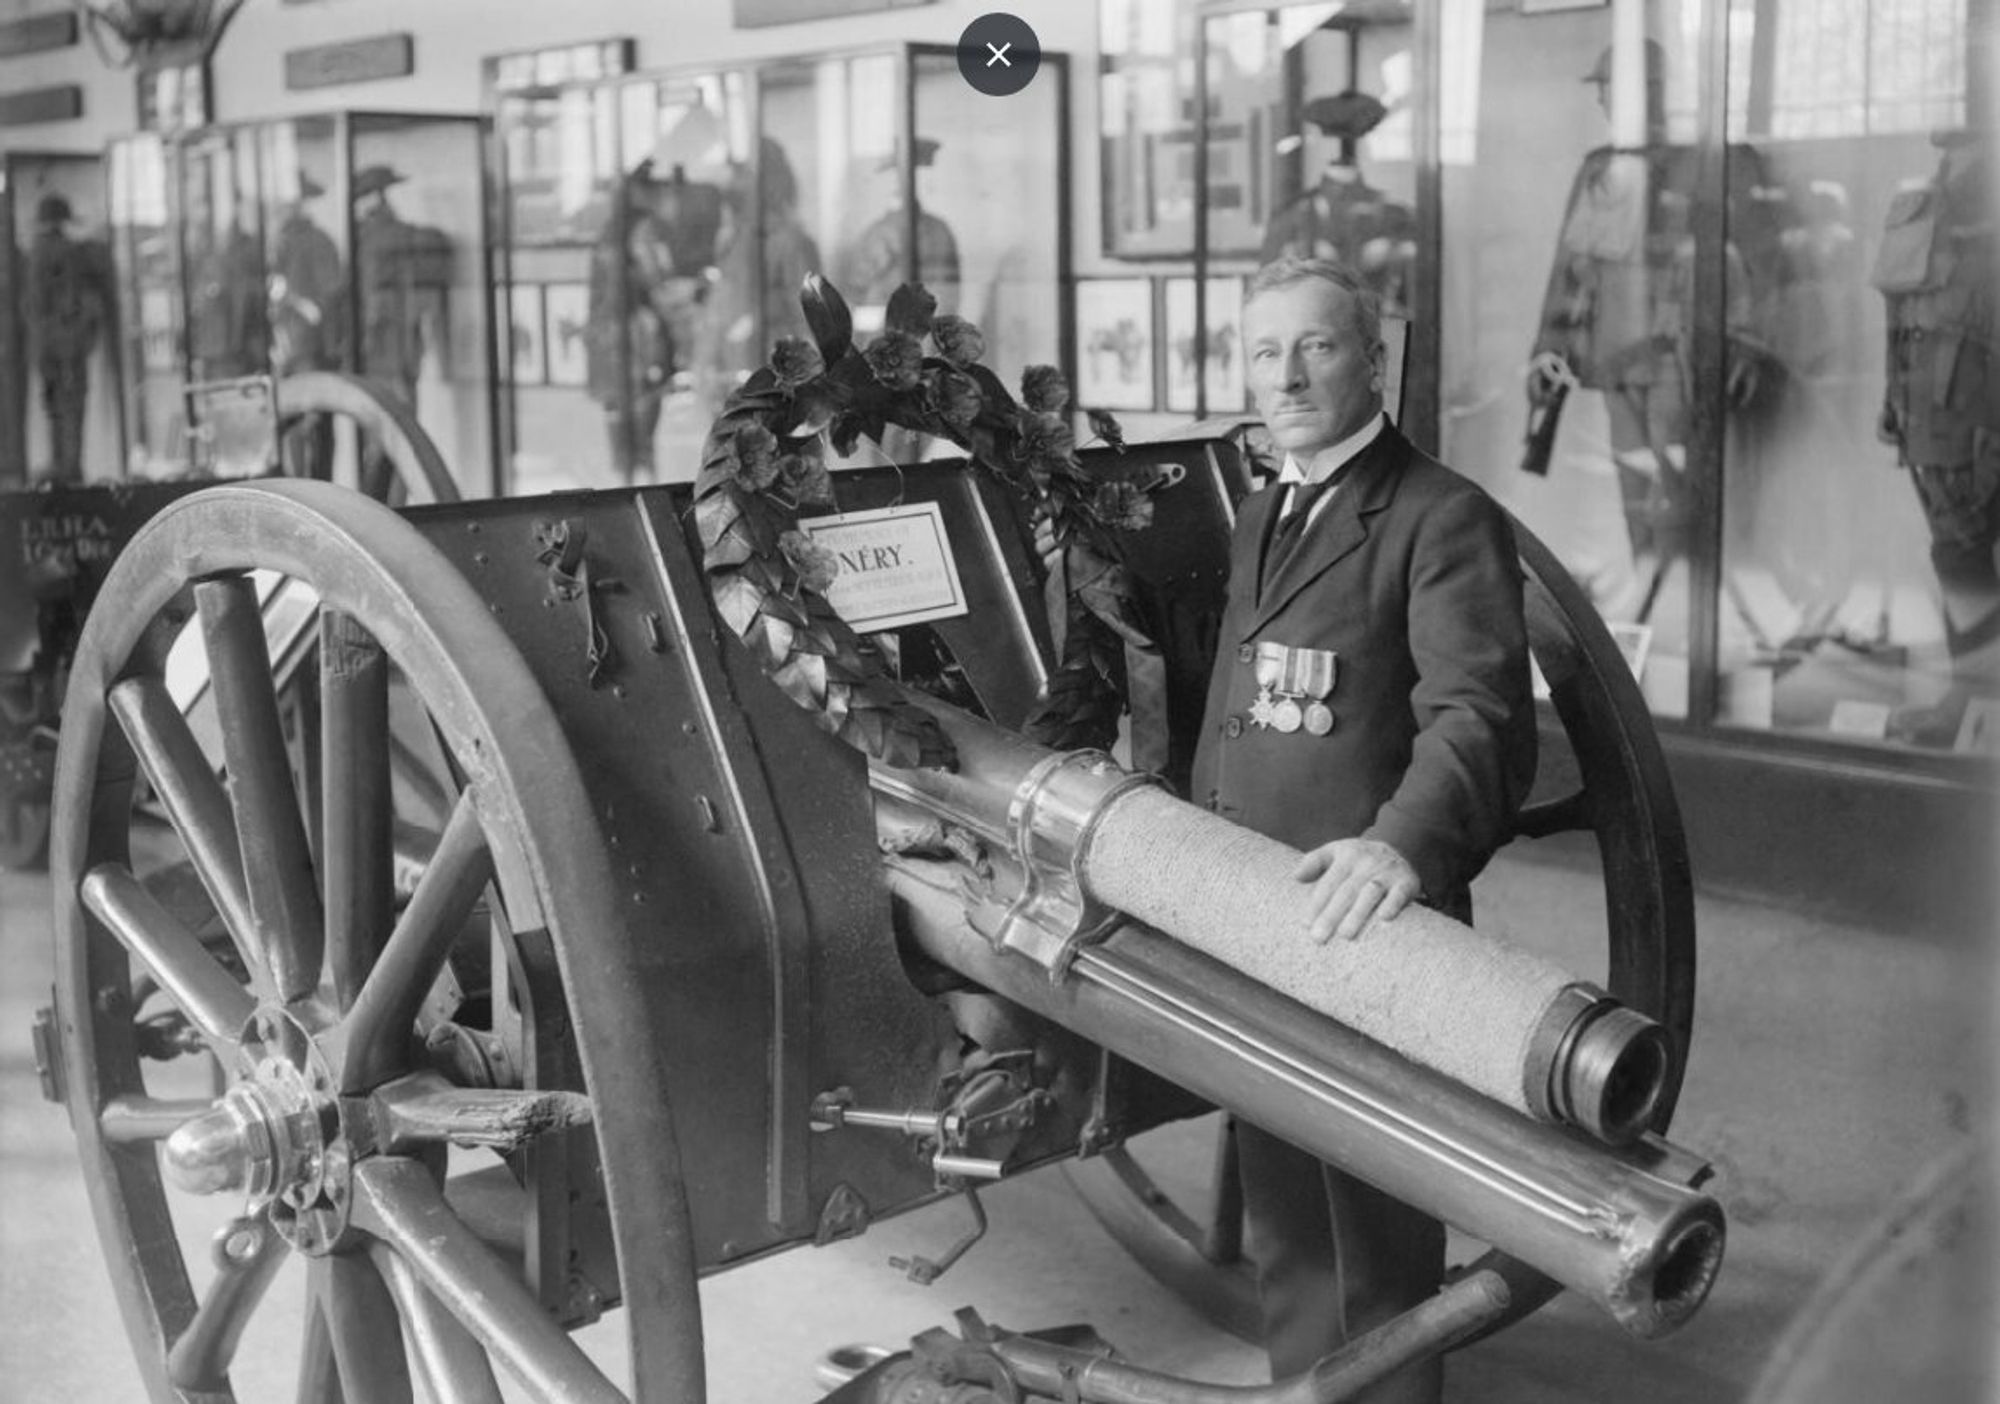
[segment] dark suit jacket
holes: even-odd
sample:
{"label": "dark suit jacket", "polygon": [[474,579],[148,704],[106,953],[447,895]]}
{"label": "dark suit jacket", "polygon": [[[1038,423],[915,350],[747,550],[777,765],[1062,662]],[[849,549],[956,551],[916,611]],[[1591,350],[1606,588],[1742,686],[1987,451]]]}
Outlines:
{"label": "dark suit jacket", "polygon": [[[1507,516],[1479,487],[1419,451],[1390,426],[1358,459],[1293,556],[1259,594],[1260,564],[1282,493],[1268,488],[1246,500],[1232,538],[1229,592],[1193,775],[1192,798],[1239,823],[1304,850],[1343,837],[1364,836],[1388,842],[1412,863],[1429,902],[1451,909],[1463,905],[1465,888],[1510,831],[1534,772],[1536,737],[1523,609],[1522,574]],[[1336,725],[1326,737],[1255,728],[1248,717],[1255,694],[1254,645],[1261,640],[1336,652],[1338,674],[1328,700]]]}

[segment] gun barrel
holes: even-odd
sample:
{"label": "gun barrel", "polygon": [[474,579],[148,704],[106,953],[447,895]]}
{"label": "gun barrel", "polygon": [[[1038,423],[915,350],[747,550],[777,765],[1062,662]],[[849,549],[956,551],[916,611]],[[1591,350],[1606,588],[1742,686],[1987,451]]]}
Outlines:
{"label": "gun barrel", "polygon": [[1599,1304],[1636,1336],[1656,1336],[1677,1327],[1701,1305],[1718,1271],[1725,1241],[1724,1217],[1715,1201],[1654,1171],[1686,1174],[1687,1159],[1652,1137],[1616,1153],[1556,1127],[1539,1123],[1302,1006],[1228,966],[1142,927],[1126,925],[1075,955],[1065,979],[1051,982],[1041,968],[973,928],[963,907],[960,867],[947,863],[891,857],[884,863],[901,930],[929,958],[1258,1124],[1503,1251]]}
{"label": "gun barrel", "polygon": [[1141,920],[1429,1067],[1539,1119],[1571,1124],[1610,1144],[1624,1143],[1645,1134],[1675,1068],[1666,1033],[1655,1022],[1531,952],[1492,939],[1427,908],[1412,907],[1354,940],[1321,945],[1310,940],[1311,888],[1291,879],[1299,852],[1180,800],[1095,753],[1050,751],[950,707],[928,703],[959,750],[958,772],[875,769],[877,795],[974,832],[1012,857],[1012,890],[997,889],[982,922],[998,945],[1021,952],[1058,979],[1087,942],[1123,915]]}

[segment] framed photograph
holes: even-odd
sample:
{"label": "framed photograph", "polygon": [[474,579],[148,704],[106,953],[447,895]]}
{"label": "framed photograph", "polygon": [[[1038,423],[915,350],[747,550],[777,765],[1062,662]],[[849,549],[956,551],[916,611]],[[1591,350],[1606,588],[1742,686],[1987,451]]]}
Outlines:
{"label": "framed photograph", "polygon": [[1153,284],[1148,278],[1080,279],[1076,294],[1076,363],[1078,370],[1077,403],[1084,408],[1149,411],[1156,407]]}
{"label": "framed photograph", "polygon": [[543,314],[543,287],[539,284],[516,284],[510,290],[510,338],[512,377],[515,384],[544,384],[548,377],[547,346]]}
{"label": "framed photograph", "polygon": [[552,283],[544,287],[547,380],[550,385],[579,387],[586,385],[588,374],[585,344],[588,316],[588,289],[584,283]]}
{"label": "framed photograph", "polygon": [[1205,319],[1206,336],[1197,338],[1193,278],[1173,278],[1164,282],[1165,409],[1175,413],[1195,413],[1199,407],[1197,377],[1205,380],[1205,413],[1210,416],[1234,415],[1247,407],[1240,329],[1242,280],[1234,276],[1207,279]]}

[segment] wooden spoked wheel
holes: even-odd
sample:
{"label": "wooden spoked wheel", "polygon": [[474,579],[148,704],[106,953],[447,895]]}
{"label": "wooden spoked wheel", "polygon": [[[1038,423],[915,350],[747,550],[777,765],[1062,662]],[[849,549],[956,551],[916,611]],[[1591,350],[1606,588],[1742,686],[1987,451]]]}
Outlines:
{"label": "wooden spoked wheel", "polygon": [[[493,1400],[508,1377],[539,1399],[701,1399],[701,1338],[685,1198],[661,1058],[596,824],[571,754],[532,675],[476,594],[423,537],[384,506],[325,483],[225,485],[184,498],[155,517],[118,559],[83,634],[67,699],[55,790],[52,866],[62,1078],[100,1237],[146,1385],[155,1400],[233,1400],[231,1372],[275,1344],[283,1394],[305,1401]],[[318,793],[294,778],[251,572],[272,571],[312,593],[318,615]],[[198,630],[215,696],[219,742],[201,742],[169,695],[164,664],[183,629]],[[620,1297],[630,1316],[628,1380],[615,1384],[564,1328]],[[616,1267],[583,1261],[569,1226],[589,1213],[607,1214],[618,1249]],[[434,746],[436,793],[418,797],[394,754]],[[452,978],[462,953],[493,974],[482,997]],[[131,802],[141,774],[170,822],[162,833]],[[197,891],[149,885],[152,872],[195,874]]]}
{"label": "wooden spoked wheel", "polygon": [[[1696,969],[1693,894],[1684,830],[1650,714],[1628,663],[1587,598],[1549,549],[1517,521],[1531,649],[1568,742],[1568,755],[1543,754],[1541,775],[1516,828],[1521,842],[1575,830],[1593,834],[1601,862],[1607,912],[1607,990],[1629,1006],[1649,1014],[1667,1029],[1677,1051],[1653,1127],[1665,1131],[1677,1100],[1692,1029]],[[1076,1191],[1107,1230],[1141,1265],[1215,1324],[1251,1341],[1262,1332],[1254,1270],[1243,1254],[1242,1207],[1229,1130],[1224,1124],[1205,1175],[1170,1190],[1139,1156],[1124,1147],[1064,1167]],[[1490,1252],[1473,1267],[1500,1270],[1512,1287],[1513,1307],[1487,1334],[1534,1311],[1558,1293],[1559,1285],[1510,1258]]]}

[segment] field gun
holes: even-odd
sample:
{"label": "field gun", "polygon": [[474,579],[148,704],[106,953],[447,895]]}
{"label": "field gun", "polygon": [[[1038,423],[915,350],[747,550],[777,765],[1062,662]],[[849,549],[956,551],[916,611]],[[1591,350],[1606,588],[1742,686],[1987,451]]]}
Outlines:
{"label": "field gun", "polygon": [[[902,635],[906,680],[971,700],[985,719],[943,709],[962,761],[954,777],[868,768],[774,689],[722,627],[705,592],[685,493],[645,489],[392,510],[322,483],[218,486],[162,510],[120,556],[79,647],[65,711],[52,847],[59,977],[47,1077],[69,1109],[129,1336],[156,1399],[225,1399],[245,1325],[274,1291],[306,1289],[298,1397],[499,1399],[503,1378],[541,1399],[701,1400],[705,1388],[696,1277],[791,1245],[827,1241],[981,1180],[1082,1154],[1143,1204],[1123,1142],[1151,1126],[1220,1104],[1396,1189],[1493,1246],[1436,1300],[1263,1398],[1338,1400],[1397,1364],[1503,1327],[1568,1285],[1643,1335],[1670,1329],[1698,1307],[1717,1271],[1724,1232],[1697,1158],[1663,1141],[1691,1031],[1692,941],[1679,829],[1629,672],[1558,569],[1523,538],[1537,653],[1582,773],[1552,776],[1523,830],[1594,829],[1615,899],[1603,999],[1561,977],[1536,1009],[1500,1098],[1465,1088],[1212,958],[1183,908],[1274,901],[1265,882],[1187,867],[1184,890],[1118,855],[1198,813],[1090,758],[1041,752],[1009,734],[1047,665],[1026,533],[1008,501],[959,464],[851,474],[843,505],[933,508],[953,548],[967,610]],[[954,1369],[969,1398],[1206,1399],[1221,1397],[1076,1345],[967,1325],[843,1384],[831,1399],[928,1399]],[[1135,450],[1130,471],[1179,470],[1135,566],[1193,638],[1219,578],[1220,529],[1244,483],[1223,444],[1201,442]],[[310,707],[283,721],[252,573],[283,576],[317,604]],[[198,737],[166,691],[165,659],[197,636],[217,704],[215,734]],[[568,1332],[622,1305],[629,1358],[608,1373]],[[1467,933],[1412,921],[1445,944]]]}

